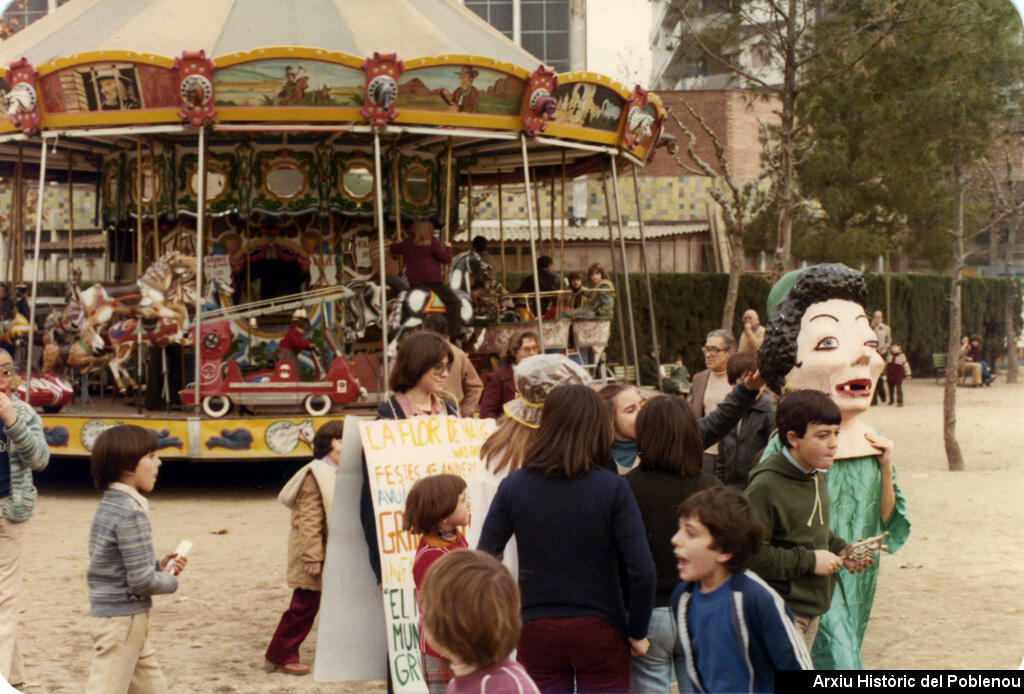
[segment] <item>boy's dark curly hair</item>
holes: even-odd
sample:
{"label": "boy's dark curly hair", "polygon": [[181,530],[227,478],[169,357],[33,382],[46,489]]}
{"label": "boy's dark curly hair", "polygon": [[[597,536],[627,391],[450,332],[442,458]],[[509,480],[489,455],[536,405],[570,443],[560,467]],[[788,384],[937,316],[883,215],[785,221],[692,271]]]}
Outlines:
{"label": "boy's dark curly hair", "polygon": [[807,308],[813,304],[833,299],[851,300],[867,309],[867,288],[862,273],[841,264],[822,264],[809,267],[798,276],[793,286],[773,311],[767,324],[765,338],[758,352],[758,366],[768,388],[780,395],[788,373],[797,363],[797,338],[803,316]]}

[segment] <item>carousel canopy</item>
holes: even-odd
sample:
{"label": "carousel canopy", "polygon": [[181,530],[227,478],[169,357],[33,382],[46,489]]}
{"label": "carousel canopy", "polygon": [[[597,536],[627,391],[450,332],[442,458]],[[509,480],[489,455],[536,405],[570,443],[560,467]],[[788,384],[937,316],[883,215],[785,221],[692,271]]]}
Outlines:
{"label": "carousel canopy", "polygon": [[[199,160],[208,161],[206,213],[217,215],[338,213],[354,216],[371,215],[378,196],[396,214],[430,217],[458,199],[445,189],[448,179],[458,186],[578,176],[604,169],[610,160],[644,164],[657,144],[665,113],[658,97],[590,72],[555,73],[454,0],[72,0],[0,44],[0,60],[10,66],[0,81],[6,100],[6,120],[0,119],[0,176],[24,164],[32,176],[43,150],[23,145],[43,138],[59,142],[48,165],[71,177],[102,178],[101,218],[112,222],[140,215],[140,201],[151,215],[199,214]],[[381,164],[369,158],[377,137],[388,150]]]}
{"label": "carousel canopy", "polygon": [[264,46],[307,46],[364,57],[380,52],[399,52],[402,57],[454,54],[486,56],[532,71],[540,62],[473,13],[451,0],[73,0],[0,44],[0,64],[7,65],[22,58],[37,66],[52,59],[92,51],[129,51],[175,57],[185,50],[203,50],[207,56],[220,56]]}

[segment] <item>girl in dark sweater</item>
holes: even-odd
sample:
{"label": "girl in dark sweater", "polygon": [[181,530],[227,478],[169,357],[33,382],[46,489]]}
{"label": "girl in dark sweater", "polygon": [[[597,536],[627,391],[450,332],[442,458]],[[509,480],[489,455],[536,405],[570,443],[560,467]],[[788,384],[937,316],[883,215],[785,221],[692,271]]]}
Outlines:
{"label": "girl in dark sweater", "polygon": [[[630,657],[645,654],[648,644],[646,636],[654,597],[655,573],[639,510],[624,478],[604,468],[610,455],[611,427],[600,397],[585,385],[562,385],[551,391],[544,404],[539,428],[526,453],[523,464],[501,483],[483,525],[478,549],[500,556],[512,534],[516,535],[524,625],[517,655],[542,692],[596,691],[623,692],[629,689]],[[626,578],[620,580],[620,565]]]}
{"label": "girl in dark sweater", "polygon": [[672,396],[658,396],[648,401],[637,416],[636,431],[640,463],[625,476],[638,504],[655,564],[657,579],[655,602],[648,634],[651,647],[644,656],[632,659],[630,692],[668,692],[674,670],[681,691],[688,691],[685,663],[670,605],[671,595],[679,581],[671,537],[678,531],[677,508],[686,498],[699,491],[720,484],[715,476],[702,471],[703,445],[697,422],[685,400]]}

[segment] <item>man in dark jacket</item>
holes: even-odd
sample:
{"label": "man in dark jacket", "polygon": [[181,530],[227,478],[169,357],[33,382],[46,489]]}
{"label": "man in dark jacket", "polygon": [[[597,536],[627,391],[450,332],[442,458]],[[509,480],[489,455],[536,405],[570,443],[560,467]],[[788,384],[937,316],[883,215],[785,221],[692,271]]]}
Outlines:
{"label": "man in dark jacket", "polygon": [[[749,470],[756,464],[774,428],[775,408],[773,400],[762,388],[760,394],[735,427],[721,439],[719,446],[720,454],[720,466],[716,472],[721,471],[720,481],[727,485],[742,491],[746,488]],[[743,381],[747,375],[757,370],[756,352],[747,351],[734,353],[729,359],[727,365],[728,380],[730,385]]]}
{"label": "man in dark jacket", "polygon": [[[563,282],[559,275],[555,273],[550,269],[553,264],[552,257],[544,255],[537,258],[537,271],[536,276],[539,282],[539,290],[543,292],[560,290],[564,288]],[[534,293],[534,275],[530,275],[523,280],[516,293]],[[547,312],[556,302],[555,297],[546,297],[541,300],[542,312]],[[532,307],[532,303],[528,304]]]}

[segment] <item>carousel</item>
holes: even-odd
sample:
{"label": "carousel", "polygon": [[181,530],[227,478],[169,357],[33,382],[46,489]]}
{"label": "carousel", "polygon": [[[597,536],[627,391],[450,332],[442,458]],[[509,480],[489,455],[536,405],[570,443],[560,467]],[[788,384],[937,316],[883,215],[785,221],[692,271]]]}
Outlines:
{"label": "carousel", "polygon": [[[23,186],[54,181],[95,190],[98,220],[107,238],[105,281],[85,287],[75,282],[73,229],[69,229],[67,303],[42,318],[37,286],[44,205],[36,204],[27,324],[43,330],[25,341],[25,396],[41,407],[52,455],[87,455],[96,436],[110,426],[142,419],[160,437],[162,457],[201,459],[308,456],[312,433],[325,419],[375,407],[386,388],[389,359],[401,334],[420,325],[423,314],[446,310],[437,293],[405,286],[387,248],[427,219],[441,243],[467,249],[451,262],[446,283],[458,299],[462,332],[449,336],[473,354],[501,354],[512,333],[533,328],[546,351],[589,347],[599,354],[608,341],[611,321],[559,312],[562,291],[520,297],[518,309],[496,281],[500,273],[470,247],[474,190],[522,188],[535,261],[540,227],[531,197],[538,184],[561,189],[561,218],[565,218],[565,181],[593,174],[609,181],[607,239],[620,250],[616,270],[627,273],[618,186],[652,155],[665,115],[657,96],[589,72],[554,73],[454,0],[330,1],[302,4],[303,17],[294,15],[295,4],[258,0],[124,2],[120,0],[75,0],[0,43],[7,119],[0,127],[0,168]],[[617,305],[622,336],[631,333],[633,309],[627,281]],[[282,355],[282,341],[296,329],[311,347]],[[62,392],[62,408],[36,394],[39,389]],[[149,412],[125,394],[143,391]],[[101,371],[110,369],[109,389],[99,389]],[[32,229],[21,209],[7,216]],[[67,380],[79,387],[70,404]]]}

